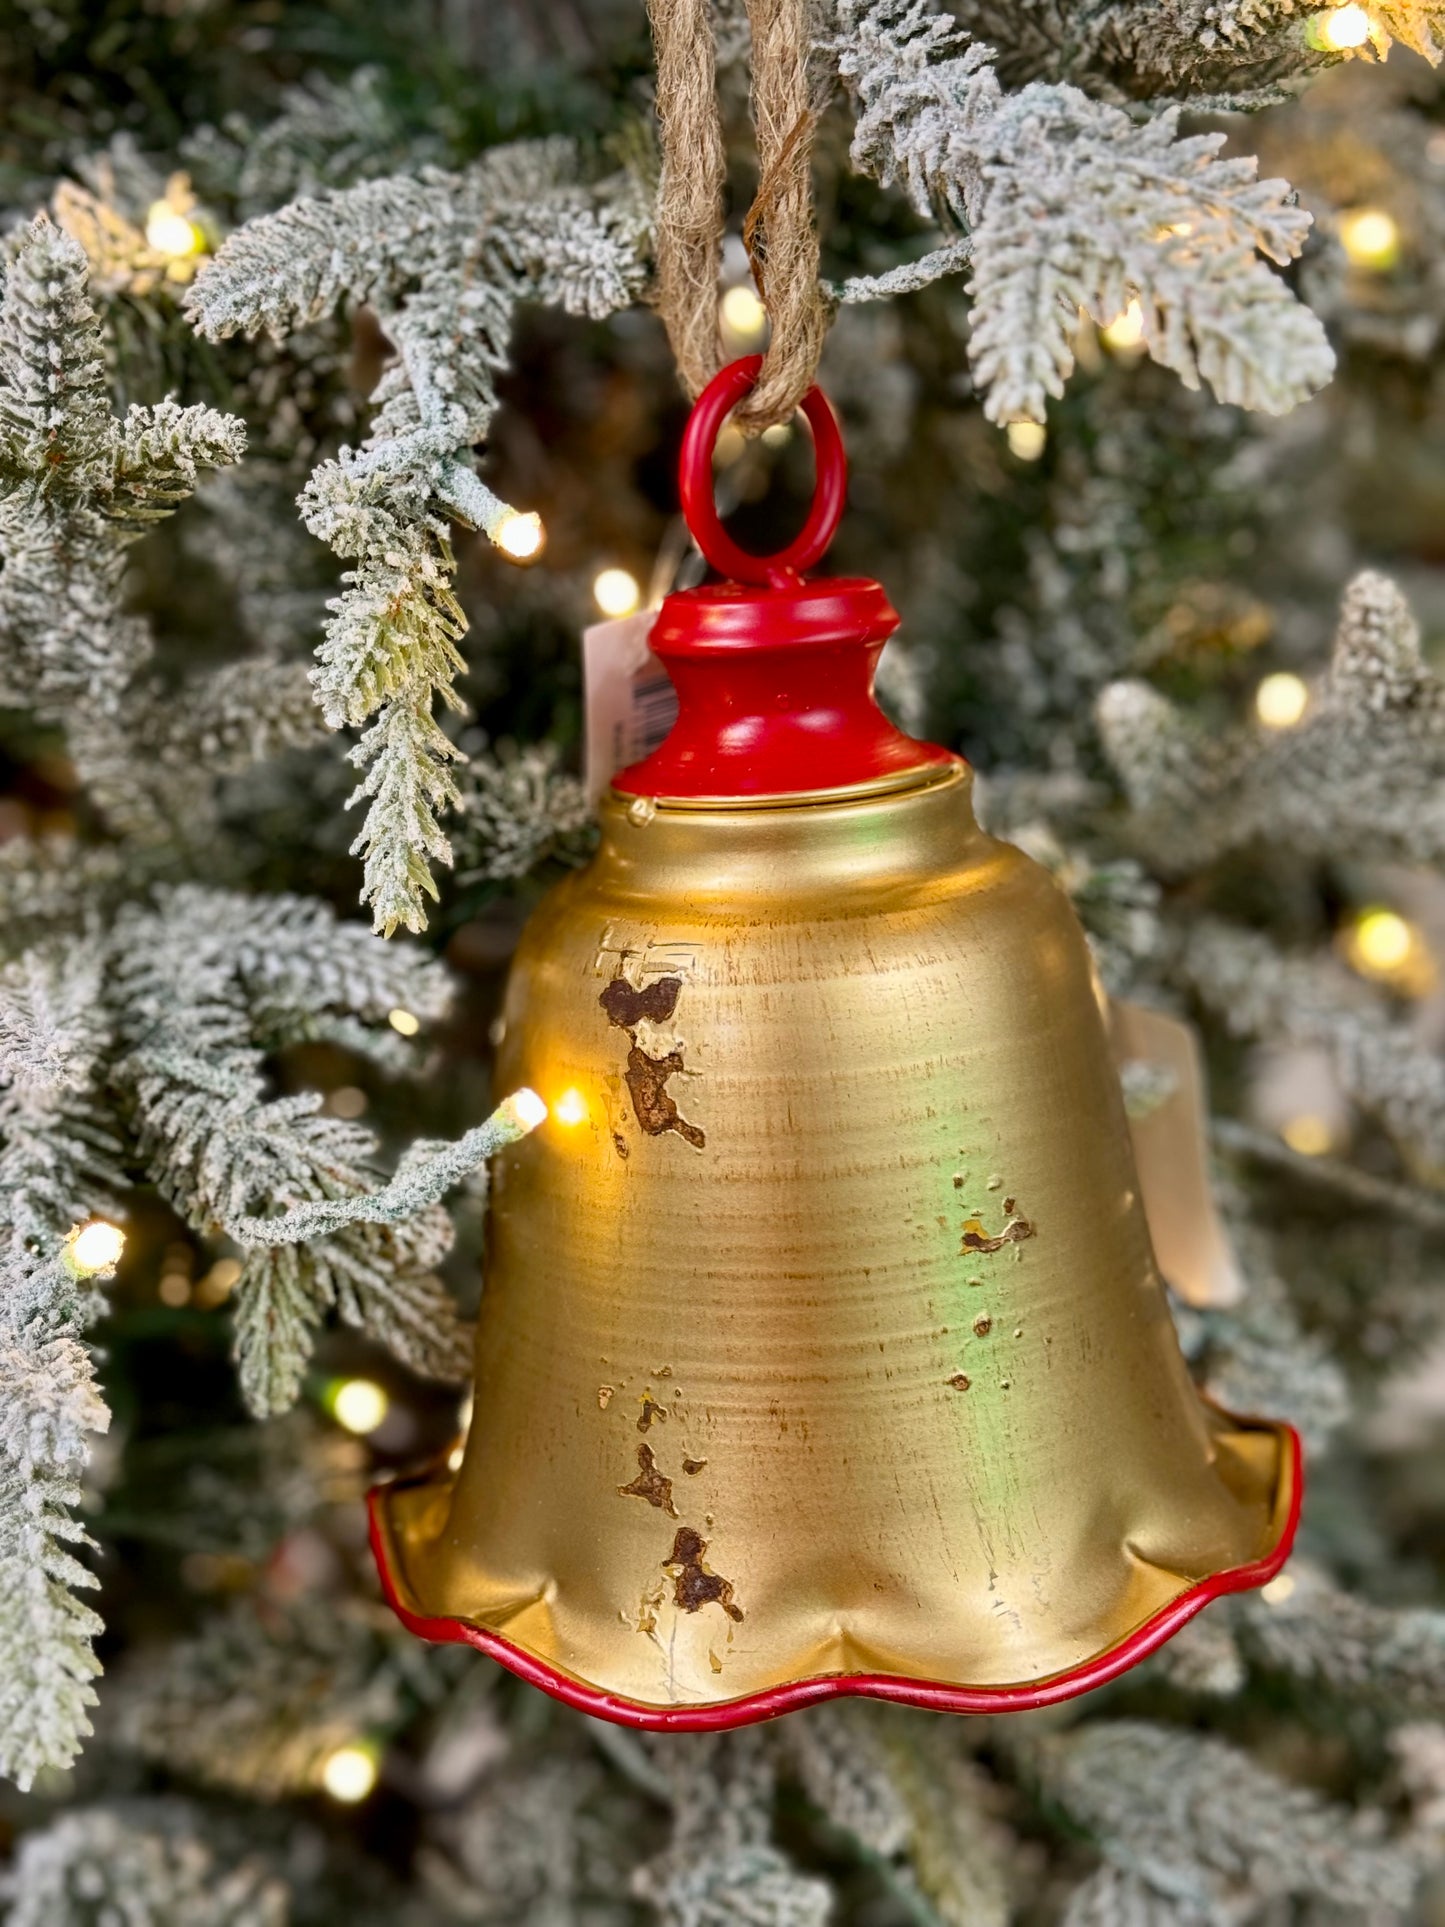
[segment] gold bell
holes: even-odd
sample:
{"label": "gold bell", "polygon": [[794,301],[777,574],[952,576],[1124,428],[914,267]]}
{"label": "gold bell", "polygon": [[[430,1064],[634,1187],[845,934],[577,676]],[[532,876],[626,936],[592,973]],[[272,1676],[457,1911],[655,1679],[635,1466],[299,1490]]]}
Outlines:
{"label": "gold bell", "polygon": [[1116,1075],[1083,936],[1067,900],[1040,866],[977,828],[966,765],[896,732],[872,703],[872,669],[897,619],[876,583],[800,577],[825,547],[842,501],[842,453],[827,402],[808,397],[820,478],[813,516],[792,549],[766,565],[734,548],[711,508],[709,455],[718,426],[754,376],[753,358],[724,371],[696,408],[683,449],[683,504],[706,555],[734,579],[667,599],[651,638],[679,689],[680,719],[662,750],[621,776],[602,805],[598,855],[547,897],[525,931],[506,995],[498,1076],[547,1100],[550,1120],[496,1160],[471,1428],[461,1462],[373,1494],[374,1543],[391,1604],[424,1637],[468,1641],[548,1691],[603,1717],[661,1729],[729,1727],[843,1692],[968,1712],[1040,1705],[1095,1686],[1148,1653],[1214,1596],[1265,1582],[1284,1563],[1299,1509],[1299,1443],[1288,1426],[1231,1417],[1200,1398],[1185,1371],[1151,1249]]}

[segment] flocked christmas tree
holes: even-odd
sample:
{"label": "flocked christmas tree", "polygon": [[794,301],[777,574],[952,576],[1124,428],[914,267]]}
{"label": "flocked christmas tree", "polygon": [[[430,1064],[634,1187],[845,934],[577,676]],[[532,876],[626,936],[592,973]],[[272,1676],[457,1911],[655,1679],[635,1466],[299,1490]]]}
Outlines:
{"label": "flocked christmas tree", "polygon": [[[0,931],[0,1754],[7,1918],[19,1924],[433,1922],[779,1927],[1436,1919],[1445,1887],[1445,1496],[1435,1469],[1445,1414],[1445,1068],[1437,958],[1445,957],[1445,694],[1430,655],[1445,627],[1440,342],[1445,322],[1445,15],[1436,4],[966,4],[655,0],[654,23],[714,47],[723,141],[698,150],[689,201],[657,155],[651,39],[633,0],[395,10],[222,4],[199,11],[10,7],[0,197],[8,211],[0,337]],[[412,1642],[382,1608],[360,1533],[362,1489],[377,1471],[447,1446],[467,1376],[487,1155],[528,1120],[488,1088],[488,1030],[518,925],[546,882],[588,853],[577,638],[604,570],[613,607],[691,577],[671,480],[685,400],[661,322],[658,209],[744,212],[756,187],[750,46],[805,28],[826,383],[845,420],[855,484],[834,567],[881,576],[905,616],[884,695],[904,724],[970,756],[989,825],[1047,861],[1075,898],[1109,988],[1196,1021],[1211,1065],[1216,1187],[1244,1284],[1235,1304],[1174,1308],[1191,1368],[1228,1407],[1285,1415],[1306,1434],[1314,1489],[1296,1558],[1265,1592],[1215,1604],[1144,1668],[1046,1715],[964,1721],[852,1703],[720,1738],[630,1735],[583,1720],[469,1655]],[[802,439],[783,425],[724,445],[720,492],[758,547],[809,483]],[[764,318],[736,237],[708,287],[729,353],[759,346]],[[1162,1087],[1136,1063],[1125,1089],[1144,1108]]]}

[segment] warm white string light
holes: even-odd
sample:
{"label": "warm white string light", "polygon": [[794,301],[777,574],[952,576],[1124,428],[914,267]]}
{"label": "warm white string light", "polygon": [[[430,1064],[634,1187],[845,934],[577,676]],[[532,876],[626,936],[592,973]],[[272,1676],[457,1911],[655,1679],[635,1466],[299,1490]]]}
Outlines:
{"label": "warm white string light", "polygon": [[509,510],[493,532],[492,541],[510,559],[518,563],[535,561],[545,548],[546,535],[545,526],[537,513]]}
{"label": "warm white string light", "polygon": [[119,1227],[105,1220],[93,1219],[73,1231],[67,1241],[66,1250],[71,1269],[80,1277],[93,1277],[114,1270],[124,1250],[125,1234]]}

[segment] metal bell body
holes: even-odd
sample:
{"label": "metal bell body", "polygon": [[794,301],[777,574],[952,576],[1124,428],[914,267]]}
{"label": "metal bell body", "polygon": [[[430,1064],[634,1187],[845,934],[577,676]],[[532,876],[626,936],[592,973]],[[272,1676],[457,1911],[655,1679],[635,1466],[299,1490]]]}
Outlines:
{"label": "metal bell body", "polygon": [[969,1710],[1036,1703],[1090,1686],[1148,1650],[1215,1592],[1262,1581],[1282,1558],[1299,1483],[1288,1429],[1236,1422],[1201,1402],[1187,1377],[1151,1253],[1120,1095],[1083,938],[1068,902],[1040,866],[977,829],[965,770],[955,765],[875,793],[738,808],[607,800],[597,859],[543,902],[526,931],[507,993],[499,1069],[504,1088],[528,1083],[553,1105],[552,1119],[497,1160],[473,1418],[460,1471],[389,1491],[377,1515],[396,1604],[431,1637],[465,1637],[590,1710],[654,1725],[729,1724],[848,1689]]}
{"label": "metal bell body", "polygon": [[1216,1594],[1264,1582],[1285,1559],[1299,1508],[1298,1443],[1288,1427],[1232,1418],[1200,1400],[1187,1376],[1152,1253],[1117,1075],[1083,936],[1067,899],[1041,867],[976,826],[965,765],[896,731],[873,703],[872,671],[897,618],[876,582],[802,578],[829,539],[844,494],[838,429],[817,390],[807,398],[820,486],[804,535],[770,564],[744,555],[719,527],[711,498],[711,441],[758,363],[725,369],[698,402],[683,445],[682,503],[705,555],[738,579],[668,597],[650,636],[679,692],[680,716],[662,749],[621,776],[603,805],[597,857],[547,896],[524,932],[506,995],[497,1068],[502,1089],[532,1086],[550,1118],[496,1159],[470,1433],[460,1462],[373,1494],[373,1544],[392,1605],[424,1637],[468,1641],[561,1698],[616,1721],[670,1729],[734,1726],[836,1693],[862,1693],[966,1712],[1038,1705],[1094,1686],[1143,1656]]}

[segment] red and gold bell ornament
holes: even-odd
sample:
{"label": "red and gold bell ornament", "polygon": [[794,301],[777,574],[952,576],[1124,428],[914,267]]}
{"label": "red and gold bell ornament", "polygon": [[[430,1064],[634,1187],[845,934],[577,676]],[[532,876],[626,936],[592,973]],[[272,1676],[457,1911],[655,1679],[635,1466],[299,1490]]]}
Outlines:
{"label": "red and gold bell ornament", "polygon": [[668,597],[650,638],[678,688],[680,718],[661,750],[618,776],[602,806],[598,855],[546,897],[525,930],[506,993],[498,1077],[542,1094],[550,1119],[496,1159],[471,1428],[461,1460],[373,1494],[374,1545],[391,1604],[425,1638],[466,1642],[589,1713],[646,1728],[720,1729],[848,1692],[969,1713],[1038,1706],[1099,1685],[1151,1651],[1215,1596],[1264,1583],[1284,1562],[1299,1509],[1300,1449],[1290,1427],[1229,1415],[1200,1397],[1186,1373],[1151,1249],[1120,1091],[1085,941],[1066,897],[1034,861],[978,829],[962,761],[899,733],[873,704],[873,667],[897,619],[876,582],[804,577],[831,539],[845,488],[839,431],[820,393],[807,398],[820,480],[809,524],[788,552],[765,562],[735,547],[712,507],[710,452],[720,424],[754,377],[754,359],[727,368],[698,402],[682,449],[682,503],[705,556],[730,579]]}

